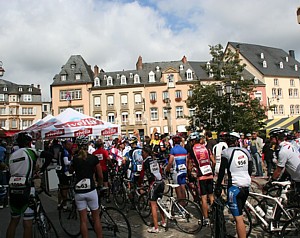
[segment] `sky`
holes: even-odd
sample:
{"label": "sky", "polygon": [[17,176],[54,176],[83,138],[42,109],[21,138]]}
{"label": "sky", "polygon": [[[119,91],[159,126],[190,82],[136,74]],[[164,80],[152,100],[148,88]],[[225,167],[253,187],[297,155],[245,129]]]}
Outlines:
{"label": "sky", "polygon": [[53,78],[72,55],[81,55],[92,68],[96,65],[108,72],[114,71],[135,69],[135,65],[139,56],[143,57],[143,62],[151,62],[174,61],[179,60],[185,55],[189,61],[206,61],[211,59],[209,52],[209,46],[220,44],[225,48],[229,41],[269,46],[282,49],[286,51],[295,50],[296,59],[300,62],[300,26],[297,22],[296,10],[300,5],[300,0],[162,0],[143,0],[137,1],[121,0],[0,0],[1,10],[0,39],[0,59],[6,74],[1,78],[19,84],[41,84],[43,101],[50,101],[50,88]]}

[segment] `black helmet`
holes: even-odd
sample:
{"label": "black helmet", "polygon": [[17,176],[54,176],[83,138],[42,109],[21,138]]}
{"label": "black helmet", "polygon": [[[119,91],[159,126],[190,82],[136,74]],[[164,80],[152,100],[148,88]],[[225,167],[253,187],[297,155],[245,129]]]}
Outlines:
{"label": "black helmet", "polygon": [[25,132],[21,132],[17,134],[15,140],[20,148],[28,146],[30,146],[30,144],[32,141],[32,137],[29,133]]}
{"label": "black helmet", "polygon": [[292,140],[294,137],[293,131],[289,130],[290,129],[278,128],[274,128],[270,130],[269,135],[270,137],[274,137],[279,139],[283,139]]}
{"label": "black helmet", "polygon": [[180,144],[182,141],[182,137],[179,135],[177,134],[173,136],[172,139],[174,144]]}
{"label": "black helmet", "polygon": [[133,136],[129,139],[129,144],[133,144],[138,142],[138,141],[137,137]]}
{"label": "black helmet", "polygon": [[76,144],[80,146],[83,146],[88,144],[89,142],[89,137],[87,136],[81,135],[83,136],[78,136],[75,141]]}

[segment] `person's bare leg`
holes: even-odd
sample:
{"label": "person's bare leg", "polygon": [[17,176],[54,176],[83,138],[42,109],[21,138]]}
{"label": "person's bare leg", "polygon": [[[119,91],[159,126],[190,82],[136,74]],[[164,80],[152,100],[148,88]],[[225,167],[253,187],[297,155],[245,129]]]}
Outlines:
{"label": "person's bare leg", "polygon": [[23,225],[24,231],[23,238],[32,238],[32,220],[23,220]]}
{"label": "person's bare leg", "polygon": [[83,238],[88,238],[88,230],[87,221],[88,223],[87,216],[87,209],[86,209],[79,211],[80,217],[80,229],[82,237]]}
{"label": "person's bare leg", "polygon": [[11,219],[6,232],[6,238],[14,238],[15,236],[16,229],[19,223],[20,219],[20,217],[16,218],[11,218]]}
{"label": "person's bare leg", "polygon": [[99,209],[95,210],[93,210],[92,213],[92,215],[94,223],[94,228],[97,238],[101,238],[103,237],[102,228],[102,227],[99,214]]}
{"label": "person's bare leg", "polygon": [[204,218],[208,218],[208,208],[207,199],[207,195],[203,195],[202,197],[201,195],[202,206],[202,210]]}
{"label": "person's bare leg", "polygon": [[241,215],[242,216],[237,216],[235,217],[236,223],[236,228],[238,236],[238,238],[246,238],[246,228],[243,220],[243,216]]}
{"label": "person's bare leg", "polygon": [[157,202],[155,201],[150,201],[151,208],[153,221],[154,226],[157,230],[158,226],[158,222],[157,207]]}

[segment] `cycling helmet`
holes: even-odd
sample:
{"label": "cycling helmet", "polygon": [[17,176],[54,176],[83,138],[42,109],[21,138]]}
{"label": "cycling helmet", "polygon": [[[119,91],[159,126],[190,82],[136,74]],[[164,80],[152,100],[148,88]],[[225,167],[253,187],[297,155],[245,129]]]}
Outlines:
{"label": "cycling helmet", "polygon": [[138,141],[137,137],[133,136],[129,139],[129,144],[133,144],[138,142]]}
{"label": "cycling helmet", "polygon": [[79,145],[80,146],[87,145],[89,143],[89,139],[88,136],[81,135],[83,136],[78,136],[75,141],[75,143]]}
{"label": "cycling helmet", "polygon": [[199,132],[194,132],[190,134],[189,139],[190,140],[199,140],[200,139],[200,135]]}
{"label": "cycling helmet", "polygon": [[277,138],[290,140],[294,139],[294,136],[293,131],[289,130],[290,129],[278,128],[274,128],[270,130],[269,135],[270,137],[274,137]]}
{"label": "cycling helmet", "polygon": [[15,140],[17,143],[19,147],[25,147],[30,145],[30,142],[32,142],[32,137],[29,133],[25,132],[21,132],[17,134],[15,138]]}
{"label": "cycling helmet", "polygon": [[173,136],[172,139],[174,144],[180,144],[182,141],[182,137],[179,135],[177,134]]}
{"label": "cycling helmet", "polygon": [[240,137],[239,133],[235,132],[231,132],[227,133],[227,135],[225,139],[227,144],[230,145],[235,144],[236,141],[240,139]]}

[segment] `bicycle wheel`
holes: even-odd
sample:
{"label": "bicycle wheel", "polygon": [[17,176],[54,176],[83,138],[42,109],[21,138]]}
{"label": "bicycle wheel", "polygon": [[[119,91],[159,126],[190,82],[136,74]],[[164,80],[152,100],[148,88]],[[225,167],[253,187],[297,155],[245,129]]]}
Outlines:
{"label": "bicycle wheel", "polygon": [[116,206],[118,208],[122,210],[125,208],[126,204],[126,191],[124,189],[121,181],[115,181],[114,186],[113,195],[113,199]]}
{"label": "bicycle wheel", "polygon": [[[249,207],[245,206],[245,208],[250,214],[252,222],[252,226],[255,227],[262,223],[261,222],[259,218],[256,215]],[[253,195],[249,194],[249,195],[247,199],[247,200],[253,207],[254,208],[260,203],[259,199]]]}
{"label": "bicycle wheel", "polygon": [[290,238],[299,237],[300,231],[300,216],[297,216],[292,219],[286,222],[282,229],[280,233],[281,233],[281,238]]}
{"label": "bicycle wheel", "polygon": [[108,236],[124,238],[130,238],[131,236],[131,227],[129,222],[125,215],[118,209],[113,207],[101,207],[101,211],[100,214],[103,233],[104,237]]}
{"label": "bicycle wheel", "polygon": [[145,225],[150,226],[151,224],[152,219],[150,203],[149,202],[148,195],[146,192],[139,197],[136,207],[137,211],[139,215],[143,221]]}
{"label": "bicycle wheel", "polygon": [[202,227],[203,223],[203,216],[201,211],[198,205],[195,203],[187,199],[179,199],[172,205],[171,212],[171,213],[178,228],[182,231],[189,234],[194,234],[200,231]]}
{"label": "bicycle wheel", "polygon": [[39,215],[40,217],[39,219],[35,221],[33,229],[33,237],[36,238],[58,238],[58,234],[53,224],[47,215],[43,212],[42,211]]}
{"label": "bicycle wheel", "polygon": [[[236,224],[235,219],[232,215],[229,209],[228,205],[227,204],[224,208],[224,215],[225,221],[226,235],[229,237],[235,237],[236,233]],[[244,208],[243,211],[243,219],[246,229],[246,233],[247,237],[249,237],[251,233],[252,229],[252,221],[251,216],[248,210]]]}
{"label": "bicycle wheel", "polygon": [[70,206],[66,209],[62,209],[62,207],[59,211],[59,221],[61,226],[65,233],[71,237],[78,237],[80,234],[80,217],[74,200],[72,200],[68,199],[67,201],[66,199],[66,204],[70,204]]}

